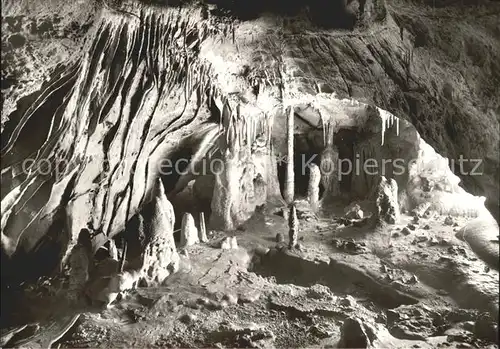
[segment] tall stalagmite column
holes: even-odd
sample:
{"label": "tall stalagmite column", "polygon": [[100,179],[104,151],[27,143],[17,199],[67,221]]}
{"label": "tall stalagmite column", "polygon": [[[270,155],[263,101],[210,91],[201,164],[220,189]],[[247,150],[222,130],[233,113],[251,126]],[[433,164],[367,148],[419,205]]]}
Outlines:
{"label": "tall stalagmite column", "polygon": [[258,111],[247,105],[241,100],[228,98],[220,102],[220,109],[223,122],[224,134],[218,138],[218,144],[222,160],[215,165],[213,170],[215,179],[209,223],[210,230],[234,230],[254,214],[256,207],[265,205],[269,196],[273,195],[277,182],[275,171],[272,167],[277,165],[272,158],[271,138],[273,118],[266,114]]}
{"label": "tall stalagmite column", "polygon": [[293,203],[294,197],[294,136],[294,108],[290,105],[290,110],[287,119],[287,161],[286,178],[284,194],[284,198],[287,204]]}
{"label": "tall stalagmite column", "polygon": [[321,179],[321,173],[319,167],[315,164],[311,164],[309,167],[310,174],[309,178],[308,191],[308,199],[309,203],[314,210],[318,209],[319,195],[319,187]]}
{"label": "tall stalagmite column", "polygon": [[289,232],[289,248],[291,249],[296,247],[298,243],[298,228],[299,230],[298,223],[297,210],[295,204],[293,203],[289,205],[289,214],[288,218]]}

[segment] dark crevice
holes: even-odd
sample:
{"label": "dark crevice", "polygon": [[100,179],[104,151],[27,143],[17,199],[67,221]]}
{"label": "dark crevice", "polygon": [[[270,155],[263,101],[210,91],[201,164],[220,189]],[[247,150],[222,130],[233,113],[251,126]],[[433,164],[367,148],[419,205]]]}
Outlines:
{"label": "dark crevice", "polygon": [[208,100],[208,92],[207,94],[208,108],[210,112],[210,116],[208,121],[216,124],[220,124],[222,120],[222,116],[221,113],[214,100]]}
{"label": "dark crevice", "polygon": [[65,73],[70,72],[76,67],[74,66],[69,67],[62,65],[58,65],[52,73],[53,78],[43,83],[39,90],[24,97],[21,97],[17,102],[16,110],[10,114],[8,120],[4,126],[4,131],[2,132],[1,143],[3,150],[10,140],[12,134],[20,122],[22,117],[37,108],[41,102],[43,102],[45,98],[50,92],[54,90],[53,86],[57,84],[67,76]]}
{"label": "dark crevice", "polygon": [[[49,97],[46,101],[29,119],[21,131],[14,147],[11,152],[2,157],[2,167],[7,167],[21,160],[25,159],[39,150],[46,140],[50,130],[50,125],[53,120],[55,111],[63,102],[68,92],[67,88],[61,88]],[[74,80],[70,82],[74,84]],[[38,130],[35,132],[32,130]]]}
{"label": "dark crevice", "polygon": [[[302,134],[296,134],[294,137],[294,170],[295,192],[295,198],[303,198],[307,197],[308,185],[309,187],[310,170],[308,164],[315,164],[320,167],[320,155],[322,151],[322,147],[314,144],[308,140],[306,135]],[[284,161],[278,163],[278,178],[282,195],[284,195],[286,176],[286,169],[287,165]],[[320,198],[324,191],[324,187],[320,184]]]}
{"label": "dark crevice", "polygon": [[[359,134],[356,130],[345,129],[341,129],[334,137],[334,143],[338,150],[339,154],[339,159],[342,172],[341,171],[342,176],[340,182],[340,191],[344,193],[351,193],[352,177],[352,168],[349,172],[349,163],[355,163],[354,145],[356,140],[360,139]],[[349,162],[345,161],[341,161],[344,159],[350,160]]]}
{"label": "dark crevice", "polygon": [[[10,121],[2,134],[2,152],[4,152],[2,160],[2,168],[8,167],[12,164],[24,159],[37,151],[46,140],[55,112],[65,101],[69,91],[71,91],[76,81],[76,66],[69,68],[67,74],[55,77],[38,98],[36,92],[21,103],[34,103],[25,109],[22,107],[17,109]],[[23,136],[29,133],[28,138]],[[25,144],[28,139],[30,144]],[[38,130],[34,134],[33,130]],[[9,148],[11,152],[6,152]],[[21,141],[25,142],[21,145]]]}
{"label": "dark crevice", "polygon": [[282,16],[298,16],[304,11],[311,22],[319,27],[331,29],[353,29],[356,22],[356,14],[350,12],[347,8],[347,4],[346,0],[315,0],[311,1],[301,0],[297,1],[273,0],[274,1],[264,0],[247,1],[243,0],[208,0],[206,4],[212,4],[217,5],[216,9],[212,10],[212,14],[218,16],[231,16],[243,21],[256,19],[261,15],[265,13],[269,13]]}
{"label": "dark crevice", "polygon": [[98,30],[99,35],[98,39],[94,40],[93,46],[90,51],[90,55],[88,71],[86,75],[83,86],[82,90],[81,95],[85,97],[89,95],[89,90],[92,85],[93,80],[96,75],[97,68],[97,63],[99,62],[99,58],[107,44],[109,40],[111,32],[109,26],[103,24],[99,31]]}

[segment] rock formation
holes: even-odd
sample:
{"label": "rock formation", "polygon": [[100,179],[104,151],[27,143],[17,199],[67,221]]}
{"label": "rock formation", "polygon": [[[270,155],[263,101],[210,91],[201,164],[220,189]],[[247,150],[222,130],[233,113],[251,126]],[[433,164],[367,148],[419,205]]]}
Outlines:
{"label": "rock formation", "polygon": [[320,166],[321,172],[321,179],[323,186],[325,189],[323,196],[324,202],[330,201],[340,195],[340,188],[339,181],[340,183],[339,155],[337,147],[333,143],[333,135],[337,128],[338,122],[332,122],[331,120],[335,118],[331,115],[331,119],[327,119],[324,123],[325,143],[325,148],[321,154],[321,162]]}
{"label": "rock formation", "polygon": [[375,335],[373,330],[363,323],[364,322],[357,318],[349,318],[344,321],[341,330],[341,338],[338,344],[338,348],[368,348],[372,346],[372,343],[375,339]]}
{"label": "rock formation", "polygon": [[376,188],[375,194],[376,216],[378,221],[385,222],[391,224],[395,224],[399,221],[400,212],[398,200],[398,187],[396,181],[392,178],[388,180],[382,175],[379,180],[379,184]]}
{"label": "rock formation", "polygon": [[[228,100],[222,108],[223,114],[227,123],[227,135],[219,138],[218,143],[221,154],[220,162],[214,162],[215,182],[211,207],[210,227],[219,229],[232,230],[251,217],[257,207],[265,204],[267,200],[278,195],[279,187],[277,180],[277,174],[275,169],[274,154],[270,145],[271,135],[270,129],[272,121],[268,116],[260,114],[255,115],[246,120],[244,119],[241,105]],[[252,145],[259,139],[266,146],[252,149]]]}
{"label": "rock formation", "polygon": [[234,237],[227,237],[222,240],[220,246],[221,249],[226,250],[234,249],[238,249],[238,247],[237,238],[233,236]]}
{"label": "rock formation", "polygon": [[309,203],[313,209],[317,209],[319,201],[319,187],[321,180],[321,173],[319,167],[315,164],[311,164],[309,167],[309,179],[308,190],[307,195]]}
{"label": "rock formation", "polygon": [[295,116],[294,111],[294,107],[290,106],[289,112],[287,116],[287,126],[286,130],[287,148],[286,159],[287,157],[286,177],[285,181],[284,198],[286,203],[290,204],[293,202],[295,194],[295,187],[294,180],[295,182],[294,165],[294,120]]}
{"label": "rock formation", "polygon": [[[13,209],[17,215],[2,215],[2,247],[9,257],[20,251],[31,251],[43,240],[56,220],[61,218],[65,225],[64,260],[68,256],[81,230],[88,227],[97,232],[92,238],[93,251],[122,231],[133,216],[150,201],[161,164],[178,150],[181,139],[204,123],[212,123],[209,133],[217,140],[217,155],[223,165],[215,175],[210,224],[232,230],[252,215],[256,207],[279,195],[274,154],[285,154],[279,145],[285,143],[279,132],[291,112],[313,125],[321,125],[321,119],[334,119],[335,130],[346,128],[363,129],[362,105],[353,98],[363,98],[383,111],[377,116],[383,137],[388,129],[387,110],[413,122],[412,137],[401,139],[401,148],[420,148],[417,130],[438,150],[455,160],[463,148],[467,159],[498,153],[498,135],[494,132],[487,133],[492,142],[478,142],[484,130],[495,130],[498,124],[490,105],[483,102],[497,95],[490,85],[490,76],[497,76],[498,64],[485,65],[475,84],[463,84],[464,77],[476,75],[475,66],[487,55],[489,62],[498,62],[498,54],[481,35],[467,34],[470,40],[463,41],[453,34],[454,45],[448,47],[439,20],[428,16],[417,26],[406,8],[361,3],[349,21],[317,18],[323,11],[310,7],[311,16],[300,17],[300,27],[277,14],[268,24],[255,27],[249,19],[238,22],[221,14],[225,9],[237,17],[243,13],[229,4],[214,4],[218,11],[200,6],[153,6],[133,0],[117,2],[116,7],[52,2],[39,9],[24,2],[5,1],[6,49],[2,53],[10,86],[1,92],[8,117],[2,119],[2,189],[4,202],[15,202]],[[486,196],[488,207],[499,199],[495,191],[498,163],[493,157],[484,162],[484,176],[461,175],[467,188]],[[365,155],[398,152],[389,133],[376,148],[362,140],[355,148]],[[24,11],[57,11],[68,16],[51,25],[18,17]],[[353,188],[362,197],[373,183],[359,181]],[[20,73],[14,69],[16,64],[33,59],[41,59]],[[437,45],[447,58],[435,59],[428,46]],[[469,18],[456,19],[462,31],[469,27]],[[482,8],[483,23],[490,23],[493,14]],[[475,55],[471,45],[463,42],[474,42],[485,55]],[[62,37],[76,38],[70,46],[60,45]],[[77,18],[75,31],[70,30],[70,13]],[[301,29],[315,34],[305,38],[295,35]],[[449,201],[444,190],[439,204]],[[33,160],[23,170],[23,160]],[[324,26],[326,32],[318,31],[317,25]],[[56,58],[48,54],[55,47]],[[459,60],[455,50],[463,50]],[[48,78],[46,84],[41,84],[42,76]],[[467,136],[453,138],[457,132]],[[14,107],[24,97],[22,105]],[[464,88],[453,89],[458,84]]]}
{"label": "rock formation", "polygon": [[199,218],[200,222],[199,235],[199,240],[204,243],[208,241],[207,233],[206,229],[205,216],[203,212],[200,212]]}
{"label": "rock formation", "polygon": [[109,249],[108,247],[109,252],[109,256],[111,259],[118,260],[118,251],[114,239],[110,239],[112,240],[109,240]]}
{"label": "rock formation", "polygon": [[345,208],[345,217],[348,219],[363,219],[364,217],[364,213],[359,204],[355,203],[354,203]]}
{"label": "rock formation", "polygon": [[298,223],[297,213],[297,209],[294,203],[293,203],[289,205],[288,223],[289,237],[289,248],[291,249],[296,247],[298,243],[299,221]]}
{"label": "rock formation", "polygon": [[500,252],[498,246],[499,244],[498,225],[492,217],[481,217],[473,220],[463,227],[456,233],[456,237],[466,242],[474,253],[489,266],[497,270],[500,268]]}
{"label": "rock formation", "polygon": [[167,200],[161,180],[158,180],[154,199],[152,203],[153,211],[149,227],[149,231],[145,243],[145,249],[142,258],[141,276],[145,277],[148,281],[157,284],[162,284],[167,277],[178,270],[179,266],[179,256],[176,248],[173,234],[175,221],[173,208],[169,201]]}
{"label": "rock formation", "polygon": [[[374,312],[346,297],[338,305],[333,294],[351,292],[353,283],[375,303],[383,324],[393,309],[427,300],[450,307],[450,299],[465,310],[498,311],[496,298],[498,259],[492,240],[499,228],[485,220],[498,212],[498,127],[500,59],[498,28],[499,5],[489,0],[473,2],[400,2],[394,0],[277,2],[253,1],[146,1],[142,0],[70,1],[2,0],[2,26],[1,268],[8,292],[70,264],[70,291],[75,299],[83,288],[90,299],[107,305],[142,280],[145,285],[160,285],[181,266],[174,239],[174,222],[182,223],[181,244],[186,246],[205,239],[204,218],[224,252],[205,244],[196,247],[181,267],[190,273],[174,279],[173,288],[138,290],[133,301],[109,314],[121,314],[131,323],[147,315],[152,331],[126,333],[113,321],[82,322],[83,333],[102,325],[102,339],[82,338],[97,346],[124,336],[123,345],[171,347],[201,345],[257,347],[261,343],[292,347],[337,339],[339,322],[356,312],[363,321],[349,317],[343,324],[340,347],[373,345],[367,318],[374,319]],[[307,194],[299,190],[298,136],[320,134],[306,153],[319,157],[321,175],[311,165],[308,199],[312,207],[318,205],[318,177],[325,191],[321,202],[341,203],[340,197],[364,206],[333,222],[295,205]],[[367,223],[371,199],[378,220],[398,224],[399,205],[420,219],[393,233],[386,247],[379,244],[386,225],[371,229]],[[267,321],[272,333],[249,325],[221,327],[226,306],[239,308],[243,302],[253,302],[243,310]],[[285,202],[290,246],[301,253],[281,253],[286,226],[265,212]],[[275,237],[279,245],[254,263],[247,246],[272,244]],[[442,333],[440,317],[422,318],[417,311],[424,333]],[[109,241],[117,242],[123,264],[119,266],[112,246],[102,262],[95,255]],[[349,234],[353,230],[368,234],[366,241],[332,240],[333,233]],[[311,298],[305,286],[318,282],[330,289]],[[198,311],[189,321],[170,321],[178,311]],[[415,254],[413,276],[398,262]],[[339,160],[352,163],[350,171],[340,173]],[[202,212],[199,233],[191,215]],[[33,319],[43,334],[52,332],[38,319]],[[43,297],[54,290],[40,282]],[[410,343],[397,341],[385,347],[406,347]],[[259,262],[272,261],[259,276]],[[410,295],[412,290],[423,291],[422,300]],[[455,228],[462,242],[438,234],[453,236]],[[231,235],[247,221],[250,228]],[[425,212],[438,216],[439,228]],[[478,258],[466,253],[467,243]],[[491,329],[480,335],[491,340]],[[422,340],[414,345],[436,345]],[[13,302],[13,314],[22,313]],[[155,300],[149,299],[157,292],[163,293]],[[446,216],[451,225],[442,225]]]}
{"label": "rock formation", "polygon": [[72,299],[76,300],[80,297],[85,285],[89,278],[89,272],[91,269],[92,264],[90,238],[88,230],[82,230],[79,236],[78,242],[71,251],[69,264],[70,262],[69,286],[68,290]]}
{"label": "rock formation", "polygon": [[196,244],[200,241],[199,238],[198,230],[196,227],[195,222],[193,216],[189,213],[185,213],[183,216],[181,228],[181,246],[190,246]]}

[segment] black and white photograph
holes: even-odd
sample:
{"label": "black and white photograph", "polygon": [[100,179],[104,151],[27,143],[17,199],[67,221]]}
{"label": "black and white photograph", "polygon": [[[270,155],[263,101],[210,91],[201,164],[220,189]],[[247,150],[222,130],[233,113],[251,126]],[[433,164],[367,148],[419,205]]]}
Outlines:
{"label": "black and white photograph", "polygon": [[1,0],[1,134],[0,167],[1,269],[0,348],[200,348],[372,348],[388,349],[475,348],[498,349],[500,236],[500,0]]}

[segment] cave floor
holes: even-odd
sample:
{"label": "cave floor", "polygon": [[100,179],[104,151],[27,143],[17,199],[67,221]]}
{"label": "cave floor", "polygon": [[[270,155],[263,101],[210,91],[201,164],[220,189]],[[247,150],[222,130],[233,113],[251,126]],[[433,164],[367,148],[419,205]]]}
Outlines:
{"label": "cave floor", "polygon": [[[378,228],[345,226],[322,214],[320,218],[299,205],[300,232],[298,249],[287,249],[288,229],[285,219],[276,213],[279,209],[258,213],[239,230],[231,234],[237,237],[239,248],[228,250],[220,249],[220,242],[227,234],[213,231],[209,243],[190,246],[181,252],[181,270],[168,278],[164,288],[136,288],[106,310],[89,308],[71,309],[64,303],[47,295],[27,303],[25,313],[32,314],[36,325],[33,337],[18,343],[25,347],[45,347],[52,344],[62,347],[287,347],[336,347],[341,336],[360,336],[355,333],[341,333],[342,323],[349,317],[358,318],[376,333],[373,346],[386,348],[499,347],[493,342],[477,335],[474,324],[482,312],[498,313],[498,272],[490,269],[476,257],[466,244],[455,237],[455,232],[467,222],[467,218],[454,218],[453,224],[447,225],[443,216],[423,218],[411,229],[405,229],[414,218],[403,214],[399,223]],[[74,326],[57,342],[49,335],[76,319],[75,314],[80,314]],[[330,216],[340,215],[339,208],[329,208]],[[285,237],[283,242],[276,242],[278,233]]]}

